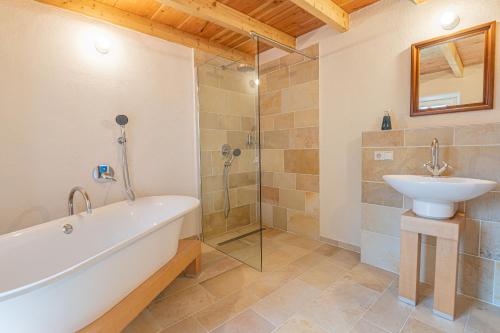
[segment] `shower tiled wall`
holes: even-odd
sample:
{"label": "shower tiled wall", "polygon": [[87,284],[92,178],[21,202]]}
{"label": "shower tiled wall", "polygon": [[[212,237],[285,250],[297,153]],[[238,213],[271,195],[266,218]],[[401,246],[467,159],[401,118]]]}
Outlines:
{"label": "shower tiled wall", "polygon": [[[260,117],[262,148],[262,224],[289,231],[314,239],[319,239],[319,93],[318,78],[319,64],[318,60],[310,60],[298,54],[291,54],[261,65],[260,70]],[[318,56],[318,44],[303,50],[308,54]]]}
{"label": "shower tiled wall", "polygon": [[[435,136],[441,144],[440,157],[452,166],[447,175],[485,179],[500,182],[500,124],[486,124],[457,127],[451,127],[365,132],[362,136],[362,238],[361,250],[363,261],[382,268],[397,272],[399,268],[399,225],[401,213],[412,206],[411,199],[404,197],[383,182],[382,176],[386,174],[428,174],[422,165],[431,158],[430,143]],[[473,200],[462,203],[461,208],[466,214],[466,220],[460,243],[459,272],[459,292],[500,306],[500,184],[495,190]],[[421,279],[429,283],[433,283],[435,252],[435,239],[428,237],[423,240],[422,251],[423,258]],[[374,161],[374,151],[394,151],[394,160]]]}
{"label": "shower tiled wall", "polygon": [[[256,222],[257,180],[256,123],[256,114],[257,89],[255,84],[256,72],[241,73],[236,70],[235,66],[221,67],[224,63],[219,63],[198,65],[197,69],[198,77],[198,92],[201,162],[203,218],[204,235],[208,238],[217,236],[240,227]],[[231,210],[229,217],[225,220],[223,210],[224,206],[223,173],[225,159],[221,153],[221,146],[226,143],[230,144],[234,148],[239,148],[242,152],[240,156],[234,159],[231,169],[229,179]]]}

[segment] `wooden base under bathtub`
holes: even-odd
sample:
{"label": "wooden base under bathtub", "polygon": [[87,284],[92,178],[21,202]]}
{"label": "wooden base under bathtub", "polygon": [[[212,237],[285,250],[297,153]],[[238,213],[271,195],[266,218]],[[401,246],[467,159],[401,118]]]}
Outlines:
{"label": "wooden base under bathtub", "polygon": [[180,240],[177,254],[164,266],[128,295],[120,302],[102,316],[92,323],[79,331],[80,333],[101,332],[111,333],[116,332],[120,332],[144,310],[153,299],[162,291],[180,274],[184,271],[188,274],[195,275],[201,271],[201,242],[197,240]]}

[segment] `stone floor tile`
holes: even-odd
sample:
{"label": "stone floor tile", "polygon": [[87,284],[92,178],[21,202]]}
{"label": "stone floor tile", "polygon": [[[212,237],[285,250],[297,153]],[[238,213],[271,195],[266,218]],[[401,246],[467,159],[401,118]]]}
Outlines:
{"label": "stone floor tile", "polygon": [[268,333],[274,330],[275,327],[261,316],[249,309],[232,319],[216,329],[211,332],[215,333]]}

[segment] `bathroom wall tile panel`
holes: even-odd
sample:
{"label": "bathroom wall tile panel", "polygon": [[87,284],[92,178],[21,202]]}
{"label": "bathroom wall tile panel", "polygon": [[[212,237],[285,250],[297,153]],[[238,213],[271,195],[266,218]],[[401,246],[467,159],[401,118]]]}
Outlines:
{"label": "bathroom wall tile panel", "polygon": [[267,131],[271,131],[275,129],[274,124],[274,117],[272,116],[267,115],[265,116],[261,116],[260,119],[260,128],[261,132]]}
{"label": "bathroom wall tile panel", "polygon": [[202,206],[203,214],[209,214],[214,212],[213,192],[209,192],[211,193],[203,193],[202,196]]}
{"label": "bathroom wall tile panel", "polygon": [[250,205],[246,205],[239,207],[233,207],[230,212],[230,214],[227,220],[227,229],[229,230],[241,227],[249,224],[253,222],[252,214],[254,217],[254,209],[255,205],[248,204]]}
{"label": "bathroom wall tile panel", "polygon": [[276,92],[271,92],[260,95],[260,112],[261,116],[264,116],[272,114],[280,113],[282,106],[282,91],[274,91]]}
{"label": "bathroom wall tile panel", "polygon": [[400,227],[401,215],[406,209],[361,203],[362,229],[396,237],[399,237],[400,233]]}
{"label": "bathroom wall tile panel", "polygon": [[362,202],[365,203],[402,208],[403,204],[403,195],[393,189],[388,185],[384,183],[362,182]]}
{"label": "bathroom wall tile panel", "polygon": [[296,174],[288,173],[275,173],[274,176],[274,187],[276,187],[282,189],[293,189],[293,191],[296,187]]}
{"label": "bathroom wall tile panel", "polygon": [[296,174],[296,189],[299,190],[307,191],[312,192],[319,192],[319,176],[315,175]]}
{"label": "bathroom wall tile panel", "polygon": [[278,205],[279,201],[279,189],[271,187],[263,186],[261,186],[261,192],[262,202],[267,203],[274,205]]}
{"label": "bathroom wall tile panel", "polygon": [[362,133],[362,147],[392,147],[403,146],[404,142],[404,131],[400,130],[392,130],[390,131],[370,131]]}
{"label": "bathroom wall tile panel", "polygon": [[227,132],[223,130],[201,129],[200,132],[200,149],[203,151],[216,150],[220,150],[221,145],[227,142]]}
{"label": "bathroom wall tile panel", "polygon": [[411,129],[404,130],[404,142],[405,146],[430,146],[433,139],[437,138],[441,146],[442,145],[452,145],[454,137],[454,127],[437,127],[435,128]]}
{"label": "bathroom wall tile panel", "polygon": [[305,192],[301,191],[293,190],[279,189],[279,206],[292,209],[305,211]]}
{"label": "bathroom wall tile panel", "polygon": [[495,282],[494,288],[495,292],[494,299],[494,304],[500,306],[500,262],[495,262],[495,272],[494,277],[495,275],[495,279],[494,284]]}
{"label": "bathroom wall tile panel", "polygon": [[222,233],[226,232],[226,222],[224,216],[222,212],[217,213],[209,214],[203,216],[203,232],[205,236],[209,238],[212,236],[220,235]]}
{"label": "bathroom wall tile panel", "polygon": [[302,50],[306,55],[313,57],[318,57],[319,55],[319,43],[316,43]]}
{"label": "bathroom wall tile panel", "polygon": [[266,149],[285,149],[289,148],[289,137],[290,133],[289,130],[282,130],[278,131],[273,131],[263,132],[263,148]]}
{"label": "bathroom wall tile panel", "polygon": [[248,131],[255,131],[256,126],[255,117],[241,117],[241,130]]}
{"label": "bathroom wall tile panel", "polygon": [[282,207],[274,206],[273,207],[273,223],[274,227],[283,230],[287,230],[287,209]]}
{"label": "bathroom wall tile panel", "polygon": [[234,92],[228,94],[227,99],[227,107],[223,109],[222,113],[236,115],[254,116],[256,113],[255,95],[243,94]]}
{"label": "bathroom wall tile panel", "polygon": [[284,129],[290,129],[294,127],[294,113],[287,113],[285,114],[281,114],[274,116],[274,125],[275,129],[279,130]]}
{"label": "bathroom wall tile panel", "polygon": [[311,192],[305,192],[305,212],[311,216],[316,218],[319,219],[320,215],[320,198],[319,193]]}
{"label": "bathroom wall tile panel", "polygon": [[285,67],[280,68],[280,69],[270,73],[266,75],[267,83],[267,91],[273,91],[283,89],[289,87],[289,68]]}
{"label": "bathroom wall tile panel", "polygon": [[291,173],[312,174],[316,175],[319,174],[319,149],[308,149],[306,150],[289,150],[285,151],[284,157],[285,167],[285,171]]}
{"label": "bathroom wall tile panel", "polygon": [[245,186],[252,185],[256,184],[256,180],[257,176],[255,172],[248,172],[244,173],[240,173],[230,174],[229,177],[229,187],[231,188]]}
{"label": "bathroom wall tile panel", "polygon": [[309,127],[307,128],[300,128],[294,129],[290,131],[290,147],[295,149],[304,148],[319,148],[319,127]]}
{"label": "bathroom wall tile panel", "polygon": [[200,128],[203,129],[218,129],[218,114],[214,113],[208,113],[200,112],[199,115],[199,120]]}
{"label": "bathroom wall tile panel", "polygon": [[460,247],[460,252],[475,256],[479,255],[479,244],[481,223],[479,220],[469,219],[467,218],[461,232]]}
{"label": "bathroom wall tile panel", "polygon": [[282,108],[283,112],[288,112],[301,111],[309,109],[314,109],[318,108],[319,104],[319,81],[312,81],[294,86],[283,90],[282,103]]}
{"label": "bathroom wall tile panel", "polygon": [[284,151],[275,149],[272,150],[268,149],[263,149],[261,152],[261,157],[262,171],[275,172],[283,172],[284,168]]}
{"label": "bathroom wall tile panel", "polygon": [[220,190],[224,189],[223,188],[223,180],[222,176],[208,176],[202,178],[202,188],[203,192],[210,192]]}
{"label": "bathroom wall tile panel", "polygon": [[282,67],[285,67],[290,66],[299,63],[303,62],[305,60],[304,56],[301,55],[297,53],[292,53],[280,58],[279,57],[279,62]]}
{"label": "bathroom wall tile panel", "polygon": [[273,221],[274,219],[273,214],[274,206],[270,204],[266,203],[262,203],[261,202],[262,220],[263,225],[271,227],[275,226],[274,225]]}
{"label": "bathroom wall tile panel", "polygon": [[362,230],[361,235],[361,262],[371,265],[393,272],[399,272],[400,251],[399,253],[400,246],[400,242],[399,238],[372,232],[366,230]]}
{"label": "bathroom wall tile panel", "polygon": [[293,112],[295,120],[294,118],[295,123],[294,124],[295,128],[308,127],[312,127],[319,126],[319,110],[317,109],[310,109],[312,110],[299,111]]}
{"label": "bathroom wall tile panel", "polygon": [[252,94],[256,94],[257,90],[255,86],[253,88],[249,83],[249,81],[257,77],[256,73],[251,72],[247,73],[243,73],[235,71],[227,70],[221,72],[222,77],[219,84],[220,88],[241,93]]}
{"label": "bathroom wall tile panel", "polygon": [[274,173],[272,172],[262,172],[261,175],[261,185],[264,186],[270,186],[270,187],[274,186]]}
{"label": "bathroom wall tile panel", "polygon": [[287,211],[287,215],[288,220],[287,225],[288,231],[292,232],[305,237],[317,240],[319,239],[319,219],[311,216],[303,211],[299,211],[288,209]]}
{"label": "bathroom wall tile panel", "polygon": [[290,67],[290,85],[295,85],[310,81],[319,79],[319,60],[309,60],[304,62],[294,65]]}
{"label": "bathroom wall tile panel", "polygon": [[485,124],[479,125],[461,126],[455,128],[455,135],[456,145],[481,145],[500,144],[500,123],[496,123],[492,124]]}
{"label": "bathroom wall tile panel", "polygon": [[202,151],[200,155],[200,159],[201,177],[213,175],[212,174],[212,163],[211,154],[210,152]]}
{"label": "bathroom wall tile panel", "polygon": [[207,66],[198,66],[197,68],[198,82],[201,82],[202,84],[203,85],[215,87],[219,87],[220,79],[222,78],[221,71],[216,68],[217,67]]}
{"label": "bathroom wall tile panel", "polygon": [[259,64],[259,74],[263,76],[267,76],[266,74],[270,72],[278,70],[280,67],[280,60],[282,59],[275,59],[275,60],[267,62],[263,64]]}
{"label": "bathroom wall tile panel", "polygon": [[208,86],[200,85],[199,92],[199,96],[200,112],[219,113],[226,108],[227,98],[228,92],[222,89],[217,88]]}
{"label": "bathroom wall tile panel", "polygon": [[500,192],[489,192],[475,199],[466,202],[466,207],[467,217],[481,220],[490,221],[500,222]]}
{"label": "bathroom wall tile panel", "polygon": [[481,231],[480,240],[481,238],[480,255],[481,257],[495,260],[500,261],[500,223],[481,222]]}
{"label": "bathroom wall tile panel", "polygon": [[218,115],[217,120],[217,128],[221,129],[230,130],[241,130],[242,118],[248,119],[252,119],[248,117],[233,116],[229,115]]}
{"label": "bathroom wall tile panel", "polygon": [[[247,187],[241,187],[237,188],[237,206],[241,206],[251,204],[255,204],[257,201],[257,191],[255,187],[256,186],[249,186]],[[235,202],[236,201],[231,201],[231,203]]]}
{"label": "bathroom wall tile panel", "polygon": [[232,146],[230,147],[242,149],[246,147],[247,147],[248,137],[248,132],[236,131],[227,131],[227,143]]}
{"label": "bathroom wall tile panel", "polygon": [[[450,156],[447,161],[453,168],[452,172],[454,176],[477,178],[500,182],[500,172],[498,172],[498,167],[500,164],[500,146],[473,146],[469,147],[451,147]],[[500,185],[497,185],[497,190],[500,190]]]}
{"label": "bathroom wall tile panel", "polygon": [[493,294],[494,265],[494,261],[464,254],[465,255],[459,255],[458,289],[462,293],[488,302],[492,302]]}

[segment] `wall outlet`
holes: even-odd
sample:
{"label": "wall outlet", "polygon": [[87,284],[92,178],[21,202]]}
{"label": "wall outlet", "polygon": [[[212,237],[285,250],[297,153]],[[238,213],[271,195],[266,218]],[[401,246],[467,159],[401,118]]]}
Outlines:
{"label": "wall outlet", "polygon": [[378,161],[383,160],[392,160],[394,159],[394,155],[393,151],[375,151],[374,154],[374,159]]}

